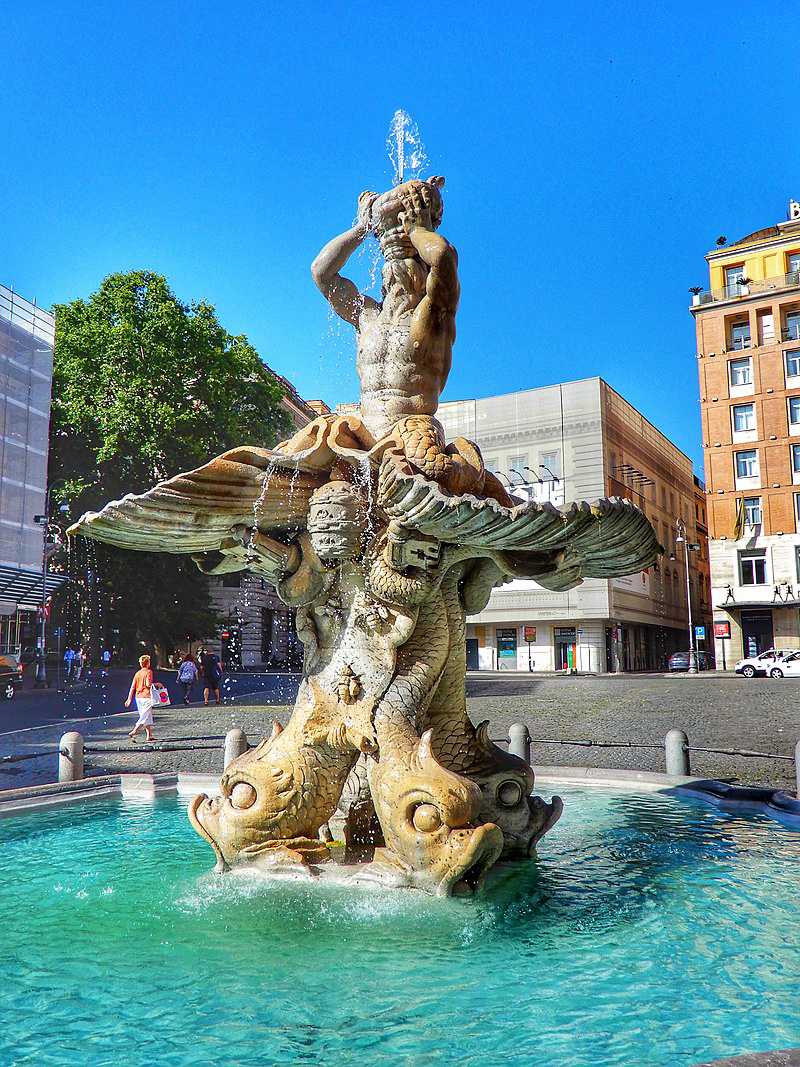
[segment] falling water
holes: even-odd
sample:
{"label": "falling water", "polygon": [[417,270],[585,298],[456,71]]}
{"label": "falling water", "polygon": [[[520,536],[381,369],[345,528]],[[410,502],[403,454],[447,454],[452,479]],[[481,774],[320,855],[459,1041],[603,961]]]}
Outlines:
{"label": "falling water", "polygon": [[[253,520],[247,547],[247,556],[255,555],[255,540],[258,529],[258,525],[272,478],[277,468],[276,461],[273,457],[269,462],[262,478],[260,493],[253,504]],[[253,580],[252,576],[245,570],[243,581],[243,593],[240,604],[236,605],[236,613],[239,631],[239,653],[243,658],[244,630],[249,620],[251,593]],[[226,676],[225,681],[226,690],[230,687],[230,679]]]}
{"label": "falling water", "polygon": [[405,110],[397,109],[392,117],[387,138],[387,147],[393,170],[393,184],[398,185],[407,180],[420,177],[423,169],[427,167],[429,160],[417,124]]}
{"label": "falling water", "polygon": [[366,531],[367,537],[370,541],[375,534],[372,467],[369,458],[365,455],[359,460],[359,480],[366,488],[367,502]]}

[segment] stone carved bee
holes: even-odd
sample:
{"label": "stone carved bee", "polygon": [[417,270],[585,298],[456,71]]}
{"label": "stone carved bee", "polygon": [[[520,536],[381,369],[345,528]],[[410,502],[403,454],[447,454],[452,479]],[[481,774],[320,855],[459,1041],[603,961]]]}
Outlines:
{"label": "stone carved bee", "polygon": [[335,690],[339,702],[349,705],[355,702],[361,693],[362,689],[361,683],[349,665],[345,664],[340,672],[336,681]]}

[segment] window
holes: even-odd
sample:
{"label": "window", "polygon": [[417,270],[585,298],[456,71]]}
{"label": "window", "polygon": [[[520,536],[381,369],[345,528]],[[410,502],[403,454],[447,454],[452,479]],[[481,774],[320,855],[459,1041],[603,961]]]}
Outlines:
{"label": "window", "polygon": [[498,469],[498,462],[496,457],[489,457],[484,459],[485,466],[488,471],[492,472],[496,472]]}
{"label": "window", "polygon": [[796,546],[795,550],[796,570],[796,577],[798,582],[800,583],[800,546]]}
{"label": "window", "polygon": [[730,347],[734,350],[738,350],[745,349],[750,347],[750,327],[749,320],[743,320],[739,322],[732,323],[730,328],[731,342]]}
{"label": "window", "polygon": [[740,582],[742,586],[766,584],[766,561],[764,552],[751,552],[745,553],[739,552]]}
{"label": "window", "polygon": [[240,570],[235,572],[229,572],[222,575],[222,586],[226,588],[240,588],[242,573]]}
{"label": "window", "polygon": [[761,498],[743,498],[743,505],[744,524],[749,527],[759,526],[762,522]]}
{"label": "window", "polygon": [[762,345],[771,343],[775,341],[774,322],[772,311],[759,311],[757,316],[758,320],[758,332],[759,340]]}
{"label": "window", "polygon": [[795,514],[797,528],[800,529],[800,494],[794,494]]}
{"label": "window", "polygon": [[511,456],[508,459],[508,469],[510,473],[513,470],[519,472],[523,479],[527,479],[527,475],[524,469],[528,463],[528,454],[519,454],[521,455]]}
{"label": "window", "polygon": [[[561,449],[542,453],[540,459],[540,468],[543,467],[549,468],[549,470],[555,478],[560,479],[562,475],[561,466]],[[548,471],[544,471],[545,477],[549,477]]]}
{"label": "window", "polygon": [[755,430],[755,424],[754,403],[747,403],[749,404],[734,405],[733,410],[733,427],[735,432],[739,432]]}
{"label": "window", "polygon": [[755,478],[759,477],[759,467],[757,450],[753,449],[735,453],[736,463],[736,478]]}
{"label": "window", "polygon": [[788,255],[787,260],[787,273],[800,273],[800,252],[793,252]]}
{"label": "window", "polygon": [[752,385],[751,359],[749,358],[730,360],[729,367],[730,384],[734,386]]}
{"label": "window", "polygon": [[800,311],[796,311],[786,314],[786,327],[784,339],[789,340],[800,340]]}
{"label": "window", "polygon": [[725,268],[725,281],[726,295],[733,297],[740,295],[740,287],[741,281],[744,277],[744,265],[739,265]]}
{"label": "window", "polygon": [[791,445],[792,469],[794,474],[800,474],[800,445]]}
{"label": "window", "polygon": [[785,353],[786,369],[786,373],[787,377],[800,376],[800,349],[796,350],[788,351]]}
{"label": "window", "polygon": [[789,397],[788,403],[789,415],[789,422],[791,426],[800,425],[800,397],[793,397]]}

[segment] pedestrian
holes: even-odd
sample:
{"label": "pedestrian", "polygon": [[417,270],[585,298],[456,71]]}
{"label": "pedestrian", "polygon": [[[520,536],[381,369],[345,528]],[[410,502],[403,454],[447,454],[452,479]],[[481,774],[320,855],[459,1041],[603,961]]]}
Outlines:
{"label": "pedestrian", "polygon": [[72,674],[75,655],[75,652],[69,644],[65,650],[63,659],[64,665],[65,682],[68,682],[72,680]]}
{"label": "pedestrian", "polygon": [[208,706],[210,694],[213,691],[217,705],[221,704],[220,687],[222,676],[222,671],[218,659],[214,654],[204,650],[201,654],[201,665],[200,669],[204,679],[204,704]]}
{"label": "pedestrian", "polygon": [[88,651],[84,645],[75,652],[74,663],[75,681],[79,681],[87,667],[88,659]]}
{"label": "pedestrian", "polygon": [[136,706],[139,714],[135,727],[129,732],[128,736],[134,739],[140,727],[144,728],[147,741],[153,741],[153,702],[151,688],[153,684],[153,672],[151,668],[151,659],[149,655],[143,655],[139,658],[140,670],[135,673],[126,702],[124,707],[129,708],[135,697]]}
{"label": "pedestrian", "polygon": [[104,648],[101,654],[101,661],[100,676],[105,678],[108,674],[111,658],[111,653],[108,648]]}
{"label": "pedestrian", "polygon": [[189,705],[191,692],[198,675],[198,671],[197,666],[191,654],[188,651],[184,656],[182,661],[178,670],[178,680],[183,689],[184,695],[184,703]]}

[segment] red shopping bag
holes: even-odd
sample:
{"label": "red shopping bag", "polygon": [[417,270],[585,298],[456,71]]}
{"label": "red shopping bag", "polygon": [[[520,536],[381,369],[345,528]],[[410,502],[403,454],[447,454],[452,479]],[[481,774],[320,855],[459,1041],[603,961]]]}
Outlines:
{"label": "red shopping bag", "polygon": [[164,685],[160,683],[154,682],[151,686],[151,697],[154,707],[158,707],[169,706],[171,702],[168,691]]}

